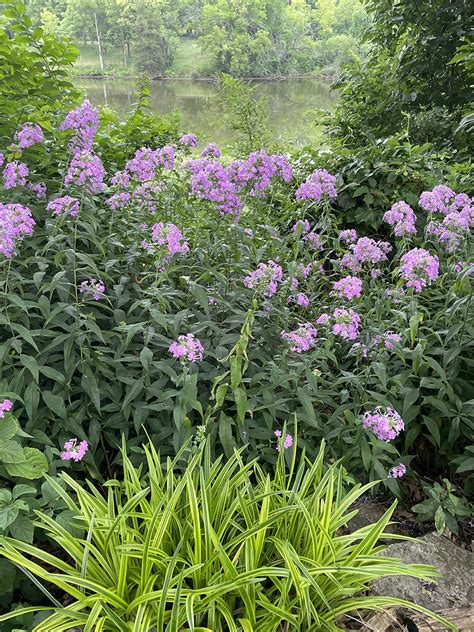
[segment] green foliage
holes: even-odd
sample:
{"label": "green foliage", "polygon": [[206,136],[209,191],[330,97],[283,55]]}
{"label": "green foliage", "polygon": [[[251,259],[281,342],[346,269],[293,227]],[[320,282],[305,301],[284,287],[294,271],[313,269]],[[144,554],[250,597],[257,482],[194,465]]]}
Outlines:
{"label": "green foliage", "polygon": [[[337,173],[339,179],[338,196],[334,203],[335,212],[341,221],[350,224],[363,231],[374,230],[378,232],[384,230],[383,214],[397,200],[403,200],[412,206],[416,205],[421,190],[430,190],[445,177],[445,164],[442,156],[430,152],[428,147],[413,145],[405,134],[367,143],[356,151],[337,146],[333,151],[324,150],[318,151],[305,148],[297,154],[297,161],[303,173],[308,173],[316,164],[324,167],[332,173]],[[451,185],[455,188],[471,188],[459,180],[458,169],[453,171]]]}
{"label": "green foliage", "polygon": [[51,126],[51,118],[61,108],[70,106],[76,101],[78,93],[67,77],[68,69],[76,60],[78,52],[76,47],[67,42],[57,39],[39,27],[33,28],[31,19],[25,12],[25,7],[20,1],[2,4],[0,19],[0,81],[1,89],[0,110],[1,124],[0,139],[2,147],[9,142],[17,126],[25,121],[37,122],[47,129]]}
{"label": "green foliage", "polygon": [[[223,72],[238,76],[281,76],[315,72],[325,65],[327,73],[338,73],[340,64],[359,54],[359,47],[355,44],[367,19],[362,3],[357,0],[344,0],[338,3],[334,0],[294,0],[290,3],[279,0],[231,0],[181,0],[176,4],[167,0],[66,0],[57,3],[52,0],[33,0],[29,11],[35,23],[43,25],[48,32],[68,34],[85,49],[89,41],[93,47],[94,62],[86,65],[81,61],[76,70],[102,73],[117,72],[123,74],[134,70],[145,71],[154,76],[165,74],[195,76],[203,72],[206,76]],[[197,39],[202,51],[192,59],[180,59],[172,66],[176,53],[181,57],[190,47],[187,40],[190,36]]]}
{"label": "green foliage", "polygon": [[[87,490],[65,473],[61,477],[68,489],[48,480],[74,513],[74,524],[82,530],[75,538],[45,514],[38,514],[38,525],[62,551],[57,556],[12,538],[0,537],[0,554],[40,581],[53,603],[40,609],[52,613],[32,629],[37,632],[79,626],[99,630],[236,630],[277,631],[284,620],[296,630],[339,630],[339,619],[354,609],[377,610],[391,605],[406,606],[427,614],[426,609],[392,597],[358,596],[372,579],[394,574],[429,579],[435,574],[433,568],[380,556],[384,548],[379,542],[391,518],[394,506],[376,523],[344,536],[340,531],[357,512],[350,507],[368,488],[357,485],[346,491],[343,471],[334,465],[325,469],[323,444],[314,463],[297,457],[295,445],[287,467],[282,449],[274,475],[265,474],[256,461],[245,463],[238,451],[226,462],[212,460],[208,443],[197,448],[194,456],[185,445],[174,460],[168,459],[164,470],[159,456],[152,444],[144,447],[146,470],[134,467],[123,450],[123,476],[105,483],[105,496],[92,483]],[[48,591],[51,584],[71,597],[67,606],[61,605]],[[39,609],[35,608],[18,609],[0,617],[2,622]],[[436,614],[431,616],[451,629],[455,628]]]}
{"label": "green foliage", "polygon": [[446,529],[454,533],[458,534],[458,519],[464,519],[472,514],[471,510],[467,502],[456,494],[456,489],[447,479],[443,479],[443,484],[436,482],[431,486],[427,485],[424,490],[428,498],[411,509],[418,514],[419,521],[430,521],[434,520],[437,532],[442,535]]}
{"label": "green foliage", "polygon": [[136,102],[130,114],[124,119],[119,118],[112,110],[103,109],[100,114],[101,122],[100,129],[97,139],[97,146],[96,150],[107,167],[123,168],[127,160],[140,148],[161,146],[175,142],[178,138],[178,115],[161,116],[151,111],[148,99],[150,93],[149,86],[149,78],[145,75],[141,75],[137,81]]}
{"label": "green foliage", "polygon": [[330,126],[333,139],[351,148],[364,146],[369,139],[391,136],[409,128],[411,141],[415,143],[429,142],[439,149],[446,148],[465,158],[472,154],[472,140],[459,125],[472,94],[469,66],[469,54],[466,50],[467,33],[472,15],[472,6],[468,0],[418,1],[370,0],[366,5],[372,17],[365,40],[370,43],[367,56],[350,67],[337,85],[341,92],[341,103]]}
{"label": "green foliage", "polygon": [[236,153],[241,155],[268,145],[270,137],[268,126],[269,117],[266,99],[262,97],[258,98],[254,97],[255,87],[239,79],[224,74],[220,76],[220,83],[219,102],[226,118],[226,124],[239,135],[236,144]]}

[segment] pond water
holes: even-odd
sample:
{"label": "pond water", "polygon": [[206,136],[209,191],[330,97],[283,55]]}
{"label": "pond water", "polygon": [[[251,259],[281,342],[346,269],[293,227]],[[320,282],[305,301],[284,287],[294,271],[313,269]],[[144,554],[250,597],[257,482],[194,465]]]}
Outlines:
{"label": "pond water", "polygon": [[[299,144],[316,144],[321,142],[321,130],[315,123],[315,114],[318,109],[331,110],[336,102],[337,95],[331,92],[328,83],[309,78],[291,79],[253,82],[256,87],[256,96],[266,96],[273,138],[283,141],[289,141]],[[151,94],[149,100],[151,108],[161,114],[180,113],[181,130],[196,133],[202,142],[214,141],[224,146],[234,140],[234,132],[226,126],[222,119],[222,114],[216,102],[217,84],[211,81],[189,80],[159,80],[151,82]],[[123,116],[131,110],[136,99],[134,81],[125,79],[87,79],[81,78],[76,81],[77,86],[83,90],[92,103],[99,105],[106,104]]]}

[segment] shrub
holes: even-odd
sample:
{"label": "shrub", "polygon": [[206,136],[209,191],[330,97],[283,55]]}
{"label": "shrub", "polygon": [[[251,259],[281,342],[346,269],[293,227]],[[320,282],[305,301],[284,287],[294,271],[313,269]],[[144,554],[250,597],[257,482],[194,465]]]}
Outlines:
{"label": "shrub", "polygon": [[[47,595],[51,585],[67,596],[63,605],[54,597],[50,606],[18,609],[0,617],[0,622],[41,609],[50,615],[32,628],[38,632],[84,625],[86,629],[121,630],[129,629],[252,630],[279,630],[283,620],[295,630],[339,630],[338,619],[356,609],[378,610],[391,605],[407,606],[426,613],[425,609],[395,598],[360,595],[372,579],[389,575],[408,575],[429,580],[435,573],[431,567],[403,563],[393,558],[379,556],[384,547],[379,542],[394,510],[393,506],[378,522],[350,534],[343,532],[349,520],[358,512],[350,507],[371,485],[345,490],[343,470],[336,466],[325,469],[323,446],[313,464],[297,456],[296,445],[288,455],[282,443],[274,475],[265,474],[256,461],[245,463],[238,451],[226,462],[212,460],[208,442],[188,458],[189,446],[182,448],[174,460],[169,459],[164,470],[152,443],[143,448],[148,472],[135,468],[123,450],[123,478],[106,481],[106,494],[92,484],[86,490],[67,474],[61,475],[68,490],[49,480],[74,514],[73,522],[83,533],[76,538],[44,514],[38,514],[38,525],[60,549],[56,555],[10,538],[0,537],[0,554],[38,579]],[[433,615],[450,629],[455,627]]]}

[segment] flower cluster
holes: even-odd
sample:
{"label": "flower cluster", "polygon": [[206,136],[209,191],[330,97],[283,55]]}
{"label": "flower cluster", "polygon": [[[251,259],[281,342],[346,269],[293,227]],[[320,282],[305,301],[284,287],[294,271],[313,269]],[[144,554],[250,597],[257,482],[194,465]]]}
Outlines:
{"label": "flower cluster", "polygon": [[289,343],[291,351],[297,353],[301,353],[307,351],[313,347],[314,347],[318,331],[311,323],[308,322],[300,325],[296,330],[288,332],[284,331],[281,332],[281,338]]}
{"label": "flower cluster", "polygon": [[42,143],[44,139],[43,131],[39,125],[32,123],[26,122],[22,127],[22,128],[15,133],[15,140],[17,143],[17,148],[21,150],[28,148],[38,143]]}
{"label": "flower cluster", "polygon": [[47,189],[46,184],[42,183],[38,183],[34,184],[30,182],[29,184],[28,182],[28,188],[35,194],[37,199],[42,200],[40,199],[45,199],[47,194]]}
{"label": "flower cluster", "polygon": [[[298,292],[295,298],[292,294],[288,298],[288,303],[294,302],[295,303],[299,306],[306,307],[308,307],[310,303],[309,297],[304,293],[302,292]],[[293,279],[293,281],[298,281],[295,279]]]}
{"label": "flower cluster", "polygon": [[444,185],[437,185],[431,192],[425,191],[420,195],[419,202],[420,207],[429,212],[432,213],[438,212],[444,214],[448,213],[451,205],[456,195],[452,189]]}
{"label": "flower cluster", "polygon": [[474,223],[474,208],[471,203],[467,203],[458,210],[455,207],[455,203],[453,203],[450,210],[441,221],[435,220],[429,222],[426,227],[426,234],[436,236],[438,242],[442,244],[448,252],[454,252],[458,247],[461,241],[469,235],[471,227]]}
{"label": "flower cluster", "polygon": [[382,441],[389,441],[395,439],[404,429],[404,422],[400,415],[394,410],[388,407],[387,408],[377,407],[373,412],[365,412],[363,419],[363,424],[364,428],[369,429]]}
{"label": "flower cluster", "polygon": [[10,412],[13,406],[13,404],[10,399],[5,399],[0,404],[0,418],[4,417],[6,412]]}
{"label": "flower cluster", "polygon": [[63,450],[60,455],[61,459],[66,461],[68,460],[72,460],[76,462],[81,461],[84,457],[88,450],[88,442],[84,440],[79,442],[77,438],[73,438],[64,443]]}
{"label": "flower cluster", "polygon": [[[283,448],[285,449],[289,449],[293,444],[293,439],[292,435],[288,434],[286,434],[284,439],[283,442]],[[278,429],[274,431],[274,435],[276,436],[278,440],[280,440],[282,436],[282,431]],[[276,448],[277,451],[280,451],[280,441],[278,441]]]}
{"label": "flower cluster", "polygon": [[190,362],[202,361],[204,349],[199,339],[195,337],[193,333],[187,333],[189,334],[179,336],[177,340],[172,342],[168,350],[174,357],[182,360],[186,360]]}
{"label": "flower cluster", "polygon": [[354,273],[361,272],[366,265],[377,264],[387,260],[387,255],[391,248],[389,242],[377,241],[368,237],[362,237],[357,240],[355,244],[351,244],[349,248],[351,252],[346,254],[342,257],[340,265],[342,269],[348,269]]}
{"label": "flower cluster", "polygon": [[7,204],[5,205],[0,203],[0,252],[6,257],[11,259],[19,242],[23,240],[25,236],[32,234],[35,223],[32,217],[30,209],[20,204]]}
{"label": "flower cluster", "polygon": [[292,178],[292,169],[287,157],[283,155],[270,155],[263,149],[251,153],[245,160],[235,160],[229,165],[229,169],[232,179],[240,189],[247,189],[250,195],[256,195],[266,189],[274,177],[281,177],[285,182],[289,182]]}
{"label": "flower cluster", "polygon": [[413,209],[403,201],[400,201],[392,205],[391,209],[385,213],[383,217],[384,221],[393,227],[395,236],[402,237],[408,234],[416,234],[416,229],[415,225],[416,219]]}
{"label": "flower cluster", "polygon": [[96,194],[100,192],[104,189],[104,183],[105,171],[101,159],[95,154],[87,152],[83,153],[76,153],[71,161],[66,175],[64,181],[65,185],[73,184],[79,187],[83,187],[85,191],[92,194]]}
{"label": "flower cluster", "polygon": [[346,230],[342,230],[339,234],[339,240],[344,243],[348,243],[348,244],[356,242],[358,237],[356,230],[352,229],[344,229]]}
{"label": "flower cluster", "polygon": [[81,282],[79,288],[79,292],[89,298],[93,297],[93,300],[97,301],[101,299],[104,295],[105,291],[105,286],[103,282],[99,279],[92,278]]}
{"label": "flower cluster", "polygon": [[5,166],[3,170],[3,178],[4,182],[3,187],[5,190],[21,186],[26,186],[29,173],[27,165],[20,161],[12,161]]}
{"label": "flower cluster", "polygon": [[400,335],[394,332],[389,330],[380,335],[375,336],[373,340],[373,344],[378,347],[382,347],[388,350],[393,350],[395,347],[395,345],[400,343],[402,339]]}
{"label": "flower cluster", "polygon": [[362,282],[360,278],[353,276],[347,276],[334,283],[333,289],[337,294],[338,298],[342,299],[343,298],[350,300],[360,297],[362,292]]}
{"label": "flower cluster", "polygon": [[407,287],[413,287],[416,292],[420,292],[438,278],[439,270],[439,260],[436,255],[432,255],[424,249],[420,248],[414,248],[403,255],[401,259],[400,274],[401,278],[405,280]]}
{"label": "flower cluster", "polygon": [[179,253],[183,254],[189,251],[189,247],[188,243],[185,239],[180,230],[176,225],[172,223],[165,224],[162,222],[152,225],[151,236],[152,240],[156,245],[161,246],[166,245],[169,255],[172,256]]}
{"label": "flower cluster", "polygon": [[232,180],[229,170],[225,168],[222,164],[207,159],[189,160],[184,166],[191,172],[190,185],[192,193],[201,199],[207,200],[215,205],[221,214],[232,214],[237,219],[243,205],[238,193],[236,184]]}
{"label": "flower cluster", "polygon": [[217,144],[211,142],[202,150],[201,155],[202,158],[211,157],[218,158],[220,157],[222,153],[220,149]]}
{"label": "flower cluster", "polygon": [[[150,180],[154,177],[156,168],[158,163],[157,155],[157,151],[144,147],[137,150],[133,158],[127,161],[125,168],[128,173],[134,178],[139,181],[145,181]],[[115,178],[119,177],[117,173],[114,177]]]}
{"label": "flower cluster", "polygon": [[399,478],[403,477],[406,473],[407,470],[405,465],[401,463],[391,468],[388,475],[391,478]]}
{"label": "flower cluster", "polygon": [[249,288],[261,291],[267,296],[270,297],[276,293],[278,288],[278,283],[283,279],[283,272],[281,266],[277,264],[270,259],[267,264],[260,263],[257,269],[244,278],[244,285]]}
{"label": "flower cluster", "polygon": [[65,196],[59,197],[53,200],[48,203],[46,209],[52,212],[53,215],[58,216],[66,217],[67,216],[74,218],[78,215],[80,206],[79,201],[75,198],[67,195]]}
{"label": "flower cluster", "polygon": [[308,243],[314,250],[318,250],[322,247],[323,243],[321,235],[311,230],[311,226],[308,220],[306,219],[304,220],[299,220],[292,226],[292,231],[302,238],[302,240]]}
{"label": "flower cluster", "polygon": [[178,142],[185,147],[197,147],[198,143],[198,140],[195,134],[189,133],[190,134],[185,134],[180,138]]}
{"label": "flower cluster", "polygon": [[87,152],[91,152],[93,146],[94,140],[99,124],[99,116],[98,109],[92,106],[86,98],[81,105],[72,110],[68,113],[60,127],[60,131],[71,130],[75,132],[70,144],[70,148],[73,154],[77,154]]}
{"label": "flower cluster", "polygon": [[332,316],[334,323],[332,327],[332,333],[345,339],[349,340],[353,340],[357,338],[359,334],[359,328],[361,321],[359,314],[354,309],[336,308],[333,313]]}
{"label": "flower cluster", "polygon": [[334,199],[337,195],[335,184],[337,179],[327,171],[318,169],[311,174],[299,187],[296,192],[296,200],[313,200],[319,203],[324,198]]}
{"label": "flower cluster", "polygon": [[157,164],[163,166],[164,169],[170,170],[174,168],[175,154],[174,147],[171,145],[167,145],[157,150],[156,154]]}

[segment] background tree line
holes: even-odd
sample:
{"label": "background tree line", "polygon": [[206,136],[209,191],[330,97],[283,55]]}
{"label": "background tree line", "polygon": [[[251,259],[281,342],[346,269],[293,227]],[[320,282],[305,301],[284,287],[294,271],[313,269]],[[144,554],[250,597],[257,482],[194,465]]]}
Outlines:
{"label": "background tree line", "polygon": [[166,73],[173,63],[180,41],[191,39],[198,42],[199,47],[207,59],[206,71],[210,74],[223,72],[238,76],[262,76],[307,73],[324,68],[330,74],[350,59],[359,57],[360,51],[359,41],[369,19],[360,0],[28,0],[28,13],[34,22],[53,34],[72,38],[80,47],[95,44],[98,67],[103,72],[111,52],[120,50],[120,65],[140,71],[145,71],[154,76]]}

